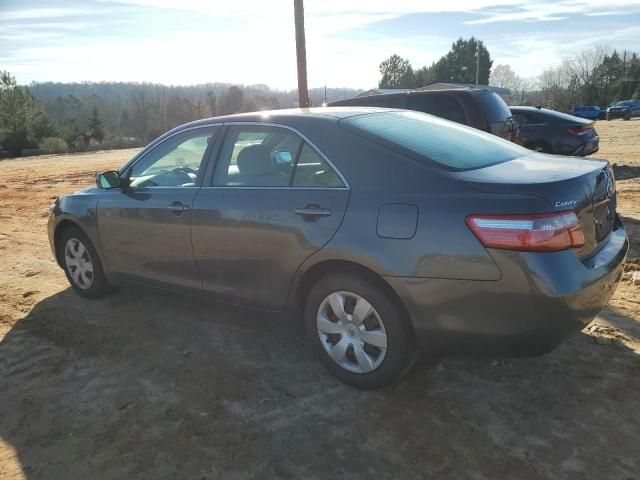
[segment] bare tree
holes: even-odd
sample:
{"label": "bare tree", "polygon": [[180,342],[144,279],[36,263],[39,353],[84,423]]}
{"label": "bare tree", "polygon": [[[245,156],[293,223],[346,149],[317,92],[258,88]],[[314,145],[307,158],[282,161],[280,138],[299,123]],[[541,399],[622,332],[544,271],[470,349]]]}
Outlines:
{"label": "bare tree", "polygon": [[130,100],[133,131],[134,135],[138,138],[146,141],[152,138],[158,129],[159,117],[159,110],[157,102],[151,100],[148,96],[141,92],[132,96]]}

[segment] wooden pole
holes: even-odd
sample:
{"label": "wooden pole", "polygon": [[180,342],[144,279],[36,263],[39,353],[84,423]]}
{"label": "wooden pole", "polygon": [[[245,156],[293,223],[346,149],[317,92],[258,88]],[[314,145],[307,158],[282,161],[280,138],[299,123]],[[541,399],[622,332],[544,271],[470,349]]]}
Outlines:
{"label": "wooden pole", "polygon": [[480,42],[481,41],[477,40],[477,48],[476,55],[477,59],[476,66],[476,73],[475,84],[478,85],[479,83],[479,77],[480,57]]}
{"label": "wooden pole", "polygon": [[303,0],[294,0],[295,29],[296,41],[297,64],[299,108],[309,108],[309,101],[307,79],[306,56],[306,50],[304,24],[304,11]]}
{"label": "wooden pole", "polygon": [[622,100],[621,96],[622,88],[622,84],[624,79],[626,66],[626,49],[624,52],[622,68],[622,73],[620,79],[618,92],[617,99],[618,101]]}

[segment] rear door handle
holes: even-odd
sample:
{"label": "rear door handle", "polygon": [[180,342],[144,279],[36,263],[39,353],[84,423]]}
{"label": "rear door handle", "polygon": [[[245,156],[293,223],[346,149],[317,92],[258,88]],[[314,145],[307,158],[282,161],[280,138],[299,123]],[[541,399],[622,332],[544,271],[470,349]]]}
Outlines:
{"label": "rear door handle", "polygon": [[178,201],[176,201],[171,204],[166,206],[166,209],[170,211],[175,214],[180,214],[185,211],[189,210],[190,208],[189,206],[185,205]]}
{"label": "rear door handle", "polygon": [[312,205],[302,208],[294,210],[295,214],[302,216],[308,219],[316,219],[320,217],[326,216],[330,216],[333,212],[329,209],[321,208],[318,206],[310,206]]}

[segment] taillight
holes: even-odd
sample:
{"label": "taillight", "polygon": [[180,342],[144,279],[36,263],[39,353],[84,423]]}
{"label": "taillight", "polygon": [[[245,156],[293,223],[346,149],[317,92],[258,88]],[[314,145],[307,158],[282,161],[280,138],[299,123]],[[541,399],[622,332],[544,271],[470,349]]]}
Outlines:
{"label": "taillight", "polygon": [[578,248],[584,246],[584,236],[576,214],[572,211],[564,211],[550,214],[528,215],[471,215],[466,218],[467,224],[484,246],[492,248],[527,251],[557,251],[572,248]]}
{"label": "taillight", "polygon": [[593,126],[588,126],[584,127],[579,127],[569,128],[567,131],[572,134],[578,136],[580,136],[590,132],[593,128]]}

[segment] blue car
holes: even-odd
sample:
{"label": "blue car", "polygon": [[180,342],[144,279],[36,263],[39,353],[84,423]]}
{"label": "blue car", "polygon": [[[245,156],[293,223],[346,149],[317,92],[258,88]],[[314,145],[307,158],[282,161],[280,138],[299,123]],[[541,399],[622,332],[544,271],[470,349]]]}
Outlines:
{"label": "blue car", "polygon": [[596,120],[605,118],[606,112],[597,106],[574,106],[572,110],[568,113],[574,116],[589,119]]}

